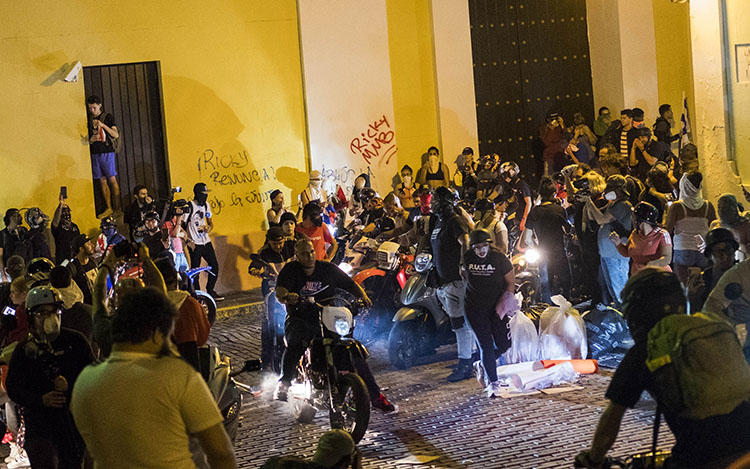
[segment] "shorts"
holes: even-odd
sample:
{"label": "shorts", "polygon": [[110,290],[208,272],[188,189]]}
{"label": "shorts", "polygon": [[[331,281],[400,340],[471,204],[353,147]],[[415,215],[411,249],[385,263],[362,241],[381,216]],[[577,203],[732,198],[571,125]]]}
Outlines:
{"label": "shorts", "polygon": [[98,179],[117,176],[115,160],[115,152],[109,152],[107,153],[103,153],[91,154],[92,175],[94,179]]}
{"label": "shorts", "polygon": [[688,250],[674,250],[672,260],[673,264],[689,266],[690,267],[707,267],[709,263],[708,260],[704,254],[698,251]]}

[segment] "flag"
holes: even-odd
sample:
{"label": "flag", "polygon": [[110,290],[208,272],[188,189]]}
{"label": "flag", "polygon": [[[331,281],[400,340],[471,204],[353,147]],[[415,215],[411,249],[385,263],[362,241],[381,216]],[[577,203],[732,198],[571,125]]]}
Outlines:
{"label": "flag", "polygon": [[681,134],[680,145],[680,149],[691,142],[691,136],[692,132],[691,129],[689,113],[687,97],[683,91],[682,96],[683,106],[682,110],[681,121],[682,125],[680,133]]}

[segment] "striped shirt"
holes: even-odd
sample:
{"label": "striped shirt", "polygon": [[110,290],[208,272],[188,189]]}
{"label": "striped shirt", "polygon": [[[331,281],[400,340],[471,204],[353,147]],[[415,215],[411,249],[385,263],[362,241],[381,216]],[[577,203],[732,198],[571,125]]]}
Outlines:
{"label": "striped shirt", "polygon": [[620,139],[620,151],[621,155],[624,159],[629,157],[628,152],[628,131],[624,130],[621,130]]}

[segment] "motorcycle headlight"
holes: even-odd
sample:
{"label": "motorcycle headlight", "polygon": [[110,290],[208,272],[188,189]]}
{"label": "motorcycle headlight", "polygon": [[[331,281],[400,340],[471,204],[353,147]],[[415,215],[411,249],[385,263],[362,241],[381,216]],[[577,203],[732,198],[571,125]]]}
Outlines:
{"label": "motorcycle headlight", "polygon": [[427,270],[431,267],[432,261],[432,255],[428,253],[424,253],[417,255],[417,256],[414,262],[414,267],[417,272],[423,272]]}
{"label": "motorcycle headlight", "polygon": [[350,331],[350,327],[348,322],[344,319],[337,319],[335,322],[334,326],[337,333],[341,336],[346,336]]}
{"label": "motorcycle headlight", "polygon": [[533,249],[528,249],[525,253],[525,257],[526,261],[530,264],[537,264],[541,259],[541,252],[537,249],[535,249],[531,248]]}
{"label": "motorcycle headlight", "polygon": [[343,271],[345,274],[350,275],[353,270],[352,266],[349,263],[343,262],[338,265],[339,269]]}

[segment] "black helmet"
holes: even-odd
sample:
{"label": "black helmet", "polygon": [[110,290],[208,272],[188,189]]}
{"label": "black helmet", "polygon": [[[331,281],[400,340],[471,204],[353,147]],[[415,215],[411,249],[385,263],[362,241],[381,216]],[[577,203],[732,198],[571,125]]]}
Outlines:
{"label": "black helmet", "polygon": [[157,211],[148,211],[144,216],[144,221],[149,220],[155,220],[160,223],[160,217]]}
{"label": "black helmet", "polygon": [[606,187],[604,192],[605,194],[612,191],[618,191],[618,190],[627,195],[629,195],[626,189],[627,181],[625,177],[621,175],[618,174],[609,176],[606,180]]}
{"label": "black helmet", "polygon": [[634,338],[645,339],[645,334],[662,318],[671,314],[686,314],[686,300],[681,282],[674,273],[658,267],[646,267],[629,279],[621,293],[623,315],[627,321]]}
{"label": "black helmet", "polygon": [[520,174],[520,169],[518,165],[514,162],[510,161],[505,161],[507,162],[502,163],[500,167],[500,174],[504,177],[508,177],[512,179],[517,178]]}
{"label": "black helmet", "polygon": [[494,202],[490,199],[485,198],[481,198],[476,200],[474,204],[474,211],[484,212],[494,210],[495,206]]}
{"label": "black helmet", "polygon": [[100,223],[100,228],[103,230],[108,227],[110,228],[113,227],[117,227],[115,218],[111,216],[107,216],[102,219]]}
{"label": "black helmet", "polygon": [[488,243],[492,243],[492,238],[490,234],[487,230],[483,229],[475,229],[470,233],[469,238],[469,242],[470,246],[474,246],[474,245],[487,242]]}
{"label": "black helmet", "polygon": [[370,201],[372,199],[376,197],[377,197],[377,192],[373,189],[369,187],[364,187],[366,188],[362,188],[359,192],[359,199],[362,204],[363,205]]}
{"label": "black helmet", "polygon": [[457,193],[453,190],[445,186],[441,186],[434,189],[433,194],[432,200],[437,203],[440,207],[449,206],[447,205],[454,206],[458,199]]}
{"label": "black helmet", "polygon": [[706,244],[704,253],[706,257],[710,257],[712,248],[719,243],[729,243],[735,251],[739,248],[739,245],[731,231],[725,228],[714,228],[707,233],[705,240],[705,244]]}
{"label": "black helmet", "polygon": [[55,265],[50,259],[42,257],[38,257],[31,260],[27,266],[26,274],[33,275],[39,273],[49,274]]}
{"label": "black helmet", "polygon": [[657,226],[659,223],[659,214],[657,209],[651,204],[647,202],[640,202],[634,207],[633,212],[634,216],[637,223],[646,222],[653,226]]}
{"label": "black helmet", "polygon": [[33,207],[26,210],[24,217],[27,223],[30,228],[35,229],[40,227],[44,225],[49,219],[49,217],[43,213],[41,209],[37,207]]}

